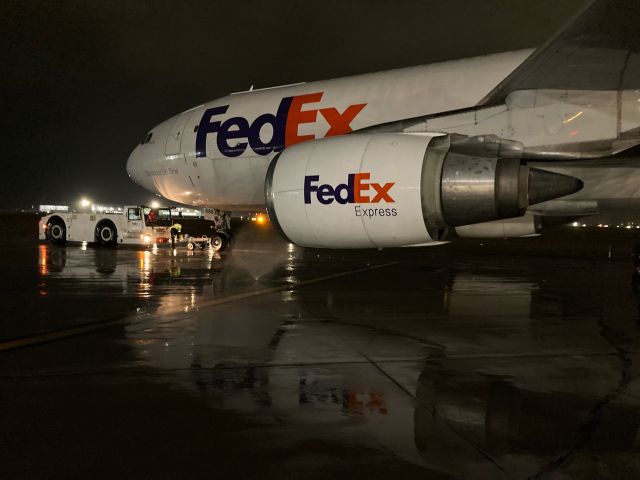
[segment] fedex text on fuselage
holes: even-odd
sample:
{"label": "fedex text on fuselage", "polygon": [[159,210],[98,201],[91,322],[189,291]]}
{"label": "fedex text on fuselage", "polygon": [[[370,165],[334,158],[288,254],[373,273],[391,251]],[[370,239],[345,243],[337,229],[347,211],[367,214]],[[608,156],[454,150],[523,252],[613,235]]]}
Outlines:
{"label": "fedex text on fuselage", "polygon": [[[256,155],[268,155],[274,152],[279,152],[290,145],[317,138],[312,134],[299,134],[299,127],[303,124],[316,123],[318,111],[330,126],[323,137],[341,135],[352,131],[351,123],[367,104],[365,103],[353,104],[341,111],[333,107],[313,108],[311,104],[320,102],[324,92],[283,97],[275,113],[264,113],[251,120],[238,115],[223,119],[224,115],[229,113],[230,105],[218,106],[205,110],[198,126],[196,137],[196,157],[207,157],[207,136],[216,133],[216,143],[218,150],[226,157],[236,157],[242,155],[249,147]],[[269,124],[273,135],[267,141],[261,138],[261,131]]]}

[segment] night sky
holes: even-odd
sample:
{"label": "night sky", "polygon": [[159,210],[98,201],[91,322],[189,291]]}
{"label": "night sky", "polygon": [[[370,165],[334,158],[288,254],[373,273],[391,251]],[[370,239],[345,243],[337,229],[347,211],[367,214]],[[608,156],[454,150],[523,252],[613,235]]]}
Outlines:
{"label": "night sky", "polygon": [[1,132],[2,183],[0,209],[44,203],[71,204],[84,195],[98,203],[115,204],[149,202],[153,195],[136,186],[126,175],[125,162],[131,150],[151,127],[183,110],[234,91],[348,75],[529,47],[540,45],[583,6],[586,0],[517,0],[359,1],[172,1],[0,0],[0,89],[2,93]]}

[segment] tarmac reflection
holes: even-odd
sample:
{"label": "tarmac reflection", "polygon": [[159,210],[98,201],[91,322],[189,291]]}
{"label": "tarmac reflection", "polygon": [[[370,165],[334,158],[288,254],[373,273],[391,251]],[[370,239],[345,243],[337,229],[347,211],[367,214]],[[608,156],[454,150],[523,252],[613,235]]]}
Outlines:
{"label": "tarmac reflection", "polygon": [[[190,438],[184,459],[197,447],[207,461],[214,444],[221,464],[231,454],[253,459],[256,473],[272,467],[274,457],[328,466],[341,465],[354,471],[373,460],[437,478],[544,478],[561,474],[568,478],[625,478],[625,472],[640,472],[637,460],[640,386],[634,362],[640,349],[638,298],[628,290],[632,264],[538,256],[476,255],[452,247],[374,252],[314,251],[277,241],[242,245],[220,256],[211,251],[106,249],[41,245],[13,246],[6,263],[13,285],[3,293],[2,339],[10,339],[86,325],[109,326],[85,335],[9,351],[19,369],[4,367],[5,385],[11,385],[12,410],[22,410],[11,435],[26,435],[24,423],[46,424],[53,415],[30,407],[33,398],[46,398],[61,418],[78,420],[75,427],[67,429],[67,440],[86,434],[85,413],[101,428],[93,441],[100,453],[128,438],[131,463],[139,460],[135,439],[144,438],[149,453],[178,451],[168,439]],[[38,448],[41,436],[35,433],[30,448]],[[107,418],[94,415],[109,410]]]}
{"label": "tarmac reflection", "polygon": [[[211,405],[275,425],[313,425],[303,436],[324,438],[338,426],[346,439],[372,447],[383,442],[400,457],[456,475],[480,478],[484,475],[462,470],[479,463],[485,453],[521,476],[524,471],[533,475],[564,455],[588,419],[600,393],[592,388],[596,382],[604,391],[615,388],[618,366],[616,358],[598,353],[541,360],[540,338],[536,338],[537,312],[553,310],[542,284],[534,277],[503,276],[470,271],[467,265],[463,271],[452,270],[426,281],[427,302],[385,305],[390,299],[378,299],[375,316],[371,316],[358,300],[360,292],[337,287],[320,290],[305,288],[284,295],[280,293],[227,308],[194,310],[186,317],[163,316],[161,322],[153,320],[129,327],[126,333],[136,354],[149,366],[170,373],[174,385],[207,398]],[[615,450],[632,451],[640,423],[640,415],[633,415],[619,434]],[[402,380],[403,387],[414,393],[413,401],[381,372]],[[559,342],[545,342],[543,350],[559,348]]]}

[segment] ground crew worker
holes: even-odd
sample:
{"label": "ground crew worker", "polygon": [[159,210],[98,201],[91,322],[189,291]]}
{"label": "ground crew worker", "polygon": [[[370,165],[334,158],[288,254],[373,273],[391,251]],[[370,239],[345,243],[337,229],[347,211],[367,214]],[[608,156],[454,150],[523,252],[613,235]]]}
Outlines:
{"label": "ground crew worker", "polygon": [[177,223],[174,223],[170,228],[170,233],[171,243],[172,249],[175,248],[175,241],[176,243],[178,233],[180,233],[182,228],[181,224]]}

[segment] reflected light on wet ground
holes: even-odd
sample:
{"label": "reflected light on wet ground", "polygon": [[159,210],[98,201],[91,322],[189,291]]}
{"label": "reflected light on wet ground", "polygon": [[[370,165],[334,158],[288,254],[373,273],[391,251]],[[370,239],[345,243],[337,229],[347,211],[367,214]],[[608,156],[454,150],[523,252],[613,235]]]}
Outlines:
{"label": "reflected light on wet ground", "polygon": [[[213,456],[222,474],[232,474],[224,460],[241,455],[253,462],[235,462],[233,472],[240,475],[313,477],[318,470],[340,477],[361,473],[441,478],[633,478],[639,473],[640,385],[637,374],[638,334],[638,300],[629,283],[632,264],[505,255],[483,256],[456,251],[454,247],[376,252],[325,252],[303,249],[284,242],[246,243],[221,256],[213,251],[101,249],[39,245],[29,250],[32,269],[19,280],[35,304],[2,325],[4,337],[112,318],[128,318],[107,334],[81,337],[4,354],[17,369],[0,368],[1,387],[12,392],[13,417],[38,415],[25,398],[48,397],[49,409],[69,422],[77,411],[90,411],[100,403],[99,434],[87,440],[106,458],[121,458],[123,450],[132,469],[149,474],[151,456],[176,454],[162,438],[190,438],[188,451],[180,453],[185,472]],[[388,262],[388,266],[344,276],[327,276]],[[25,436],[16,420],[6,419],[13,436]],[[73,426],[64,425],[56,435],[74,436]],[[75,397],[55,395],[60,384]],[[93,393],[108,392],[109,403]],[[163,421],[151,418],[160,410]],[[121,435],[130,428],[135,435]]]}
{"label": "reflected light on wet ground", "polygon": [[[212,249],[193,251],[182,249],[153,248],[144,250],[99,248],[82,245],[55,246],[48,244],[37,245],[37,271],[22,270],[13,280],[12,288],[21,293],[19,297],[7,295],[4,305],[7,315],[0,328],[0,340],[42,332],[109,318],[152,306],[161,314],[164,310],[182,307],[188,309],[196,308],[200,296],[221,296],[289,283],[295,283],[297,260],[295,247],[279,241],[261,245],[259,249],[247,242],[241,242],[238,249],[221,256]],[[34,256],[31,250],[19,249],[24,264],[28,265]],[[92,300],[98,300],[107,295],[111,302],[106,308],[101,301],[99,309],[92,305]],[[27,301],[33,293],[48,300]]]}

